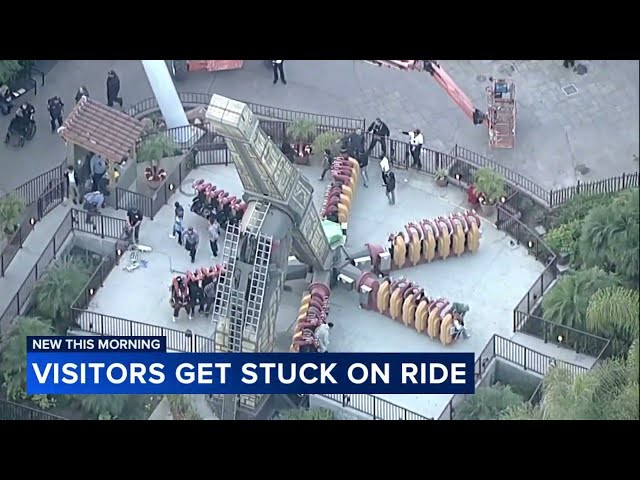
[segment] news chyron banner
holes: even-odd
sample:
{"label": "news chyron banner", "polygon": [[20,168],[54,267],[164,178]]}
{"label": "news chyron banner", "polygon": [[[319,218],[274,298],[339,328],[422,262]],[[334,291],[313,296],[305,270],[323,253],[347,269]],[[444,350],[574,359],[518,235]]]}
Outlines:
{"label": "news chyron banner", "polygon": [[474,370],[474,355],[470,353],[226,353],[178,353],[166,352],[166,337],[27,337],[27,395],[58,394],[351,394],[470,394],[475,391]]}

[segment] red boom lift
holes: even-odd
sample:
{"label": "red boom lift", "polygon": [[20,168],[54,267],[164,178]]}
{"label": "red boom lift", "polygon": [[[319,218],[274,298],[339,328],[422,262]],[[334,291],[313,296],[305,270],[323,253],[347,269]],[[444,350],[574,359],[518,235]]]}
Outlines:
{"label": "red boom lift", "polygon": [[486,124],[489,131],[489,144],[491,148],[513,148],[515,144],[516,112],[515,85],[511,79],[496,79],[490,78],[491,85],[486,89],[488,106],[486,113],[474,107],[470,99],[457,85],[449,75],[445,72],[437,61],[429,60],[367,60],[366,62],[379,66],[384,66],[405,71],[415,70],[427,72],[447,93],[452,99],[472,121],[475,125]]}

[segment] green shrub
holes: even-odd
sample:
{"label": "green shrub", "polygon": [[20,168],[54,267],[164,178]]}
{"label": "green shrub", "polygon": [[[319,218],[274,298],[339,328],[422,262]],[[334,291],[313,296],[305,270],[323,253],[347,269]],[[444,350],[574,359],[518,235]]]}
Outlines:
{"label": "green shrub", "polygon": [[48,269],[45,276],[38,281],[34,290],[35,310],[39,316],[52,319],[57,332],[65,334],[72,325],[70,311],[70,307],[90,279],[91,275],[91,268],[82,260],[72,257],[68,257],[55,261]]}
{"label": "green shrub", "polygon": [[578,243],[581,232],[581,220],[575,220],[570,222],[562,224],[554,228],[547,232],[544,238],[546,244],[557,254],[562,254],[569,255],[570,261],[574,262],[578,247]]}
{"label": "green shrub", "polygon": [[474,395],[468,395],[455,411],[455,418],[458,420],[498,420],[502,414],[510,408],[520,405],[524,403],[522,398],[508,385],[496,384],[490,387],[479,388]]}
{"label": "green shrub", "polygon": [[607,194],[589,196],[585,195],[576,195],[566,203],[550,212],[547,218],[547,227],[551,229],[559,227],[560,225],[569,223],[573,221],[581,221],[587,216],[591,209],[597,206],[608,205],[612,203],[615,196]]}

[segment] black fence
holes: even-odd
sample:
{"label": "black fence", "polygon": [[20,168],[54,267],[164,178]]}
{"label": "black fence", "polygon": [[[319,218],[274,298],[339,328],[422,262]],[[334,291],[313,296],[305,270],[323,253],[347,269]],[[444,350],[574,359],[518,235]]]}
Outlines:
{"label": "black fence", "polygon": [[0,399],[0,420],[50,420],[66,420],[65,418],[51,414],[45,411],[36,409],[23,405],[6,400]]}
{"label": "black fence", "polygon": [[[321,125],[338,130],[352,131],[358,128],[365,129],[365,119],[360,119],[303,112],[258,104],[251,102],[247,102],[239,100],[247,105],[256,116],[266,119],[278,119],[290,122],[302,119],[308,120],[317,125]],[[126,109],[126,111],[130,116],[139,117],[151,114],[159,111],[159,106],[155,97],[150,97]],[[185,108],[203,106],[209,106],[212,95],[207,93],[198,93],[180,92],[178,95]]]}
{"label": "black fence", "polygon": [[[144,323],[81,309],[72,308],[73,319],[79,330],[99,336],[164,336],[167,340],[167,349],[180,352],[201,353],[215,353],[215,339],[194,334],[190,330],[182,331]],[[88,298],[93,296],[87,293]]]}
{"label": "black fence", "polygon": [[5,333],[15,318],[23,313],[37,282],[42,276],[46,274],[46,269],[56,257],[68,236],[73,232],[71,211],[64,218],[53,237],[49,242],[34,266],[32,268],[5,310],[0,317],[0,335]]}
{"label": "black fence", "polygon": [[[511,363],[533,373],[543,376],[547,374],[552,367],[557,366],[565,369],[573,376],[587,372],[588,368],[559,360],[531,349],[511,340],[495,334],[489,341],[476,361],[475,366],[475,374],[476,386],[481,383],[485,374],[490,367],[493,360],[497,358]],[[464,401],[465,395],[454,395],[437,420],[455,420],[455,409]],[[542,391],[536,390],[531,398],[542,395]]]}
{"label": "black fence", "polygon": [[25,209],[20,219],[16,230],[7,240],[6,244],[0,253],[0,277],[4,276],[9,266],[38,222],[47,214],[63,201],[65,193],[64,169],[61,165],[35,178],[19,187],[12,194],[24,201]]}
{"label": "black fence", "polygon": [[60,225],[20,287],[7,307],[0,317],[0,335],[6,332],[15,318],[23,313],[29,301],[37,282],[46,274],[47,268],[57,257],[69,235],[75,231],[84,232],[104,238],[118,239],[127,221],[102,215],[93,218],[93,224],[86,224],[86,212],[72,208],[63,219]]}
{"label": "black fence", "polygon": [[433,418],[428,418],[391,402],[375,396],[366,394],[321,394],[320,396],[338,403],[344,408],[350,408],[356,411],[372,417],[373,420],[433,420]]}

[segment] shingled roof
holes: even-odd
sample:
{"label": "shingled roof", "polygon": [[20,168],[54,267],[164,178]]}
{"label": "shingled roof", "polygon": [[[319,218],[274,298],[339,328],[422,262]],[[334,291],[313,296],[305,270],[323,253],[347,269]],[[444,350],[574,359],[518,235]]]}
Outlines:
{"label": "shingled roof", "polygon": [[66,119],[59,133],[66,141],[82,147],[107,159],[119,163],[123,158],[131,155],[136,143],[143,133],[144,127],[142,122],[122,112],[86,97],[83,97]]}

